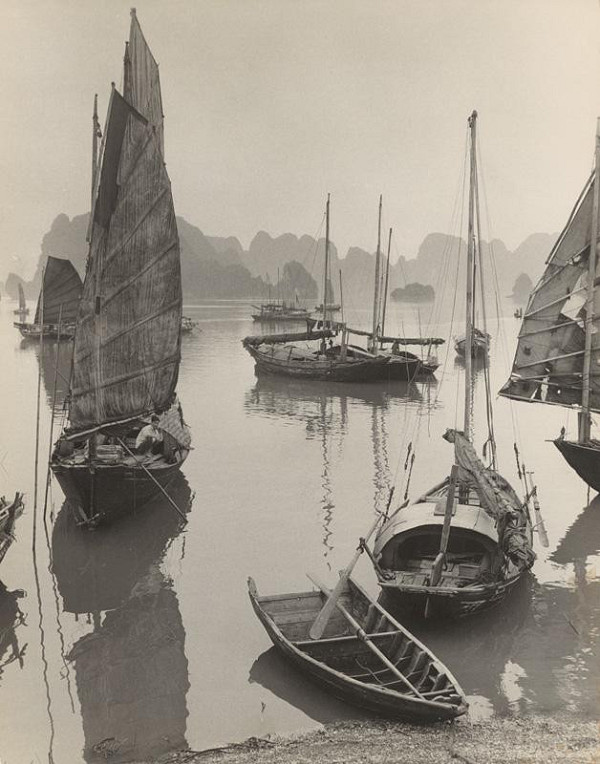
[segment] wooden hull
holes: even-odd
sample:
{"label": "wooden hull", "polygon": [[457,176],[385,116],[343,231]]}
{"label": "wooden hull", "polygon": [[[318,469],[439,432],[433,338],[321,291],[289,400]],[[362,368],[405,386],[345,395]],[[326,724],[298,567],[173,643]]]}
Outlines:
{"label": "wooden hull", "polygon": [[[467,706],[463,691],[446,667],[437,660],[429,650],[368,597],[353,581],[349,584],[365,598],[362,625],[369,639],[376,640],[382,652],[390,654],[398,667],[406,666],[406,673],[415,683],[419,674],[426,678],[426,687],[444,688],[427,692],[422,686],[424,697],[418,697],[404,686],[399,690],[400,681],[390,682],[383,664],[368,667],[370,653],[362,638],[351,630],[340,629],[334,624],[329,624],[322,639],[313,641],[300,632],[307,630],[326,600],[318,598],[314,607],[316,592],[277,596],[270,598],[257,596],[253,582],[249,582],[250,596],[253,608],[276,648],[302,672],[336,698],[381,716],[423,722],[432,722],[451,719],[466,712]],[[285,608],[283,613],[271,614],[265,611],[267,602],[276,609]],[[352,665],[353,661],[357,674],[346,673],[342,667]],[[287,637],[284,631],[293,631],[302,638],[295,640]],[[368,626],[377,621],[381,626]]]}
{"label": "wooden hull", "polygon": [[89,464],[75,465],[67,465],[59,459],[53,459],[50,465],[68,501],[83,525],[93,527],[101,523],[113,521],[123,515],[139,511],[152,499],[162,494],[161,488],[166,489],[179,474],[180,467],[188,452],[178,463],[147,467],[150,476],[141,466],[96,464],[92,470]]}
{"label": "wooden hull", "polygon": [[583,444],[558,438],[554,442],[555,445],[570,466],[582,479],[585,483],[598,492],[600,492],[600,444],[591,443]]}
{"label": "wooden hull", "polygon": [[344,382],[367,381],[381,380],[385,378],[383,368],[388,362],[388,358],[374,358],[366,360],[360,360],[349,358],[344,361],[334,358],[304,359],[300,361],[293,360],[287,361],[273,357],[268,353],[250,345],[245,345],[246,349],[255,360],[257,373],[277,375],[306,380],[323,380]]}
{"label": "wooden hull", "polygon": [[[472,344],[472,349],[471,356],[481,358],[487,356],[489,348],[489,338],[487,339],[479,337],[473,337]],[[466,356],[466,338],[463,337],[456,340],[455,345],[455,350],[458,355],[462,357]]]}
{"label": "wooden hull", "polygon": [[379,583],[382,589],[398,609],[420,617],[447,619],[458,619],[477,614],[500,604],[528,571],[523,571],[521,574],[505,581],[497,582],[469,588],[455,588],[419,586],[400,586],[383,578],[379,578]]}
{"label": "wooden hull", "polygon": [[66,324],[60,327],[60,334],[58,325],[44,325],[42,333],[42,326],[38,324],[22,323],[15,322],[14,326],[18,328],[23,338],[34,340],[39,340],[43,332],[43,337],[49,339],[56,339],[67,340],[73,339],[75,332],[75,326],[71,324]]}

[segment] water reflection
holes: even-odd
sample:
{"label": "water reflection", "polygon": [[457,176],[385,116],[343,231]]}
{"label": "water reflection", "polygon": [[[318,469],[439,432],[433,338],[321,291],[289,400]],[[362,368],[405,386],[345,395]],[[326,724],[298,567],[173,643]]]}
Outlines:
{"label": "water reflection", "polygon": [[[367,718],[366,714],[356,707],[351,707],[336,699],[314,683],[301,672],[273,646],[259,656],[252,665],[249,673],[248,682],[260,685],[316,721],[323,724],[346,719],[350,716],[354,719]],[[268,700],[264,705],[263,713],[269,713]]]}
{"label": "water reflection", "polygon": [[25,625],[25,616],[19,606],[19,600],[25,596],[25,592],[21,589],[9,591],[4,583],[0,580],[0,681],[7,666],[17,662],[21,669],[24,667],[24,660],[27,644],[20,645],[17,631],[18,627]]}
{"label": "water reflection", "polygon": [[68,393],[73,349],[73,342],[59,342],[49,339],[45,339],[42,347],[39,342],[33,343],[23,340],[20,344],[21,350],[34,353],[41,368],[41,374],[47,402],[51,407],[54,400],[56,414],[62,410],[64,401]]}
{"label": "water reflection", "polygon": [[[147,504],[139,515],[93,532],[84,531],[76,525],[69,506],[65,504],[57,516],[52,535],[53,570],[65,610],[91,625],[91,630],[75,642],[67,657],[74,667],[85,740],[85,761],[109,760],[117,762],[156,756],[175,748],[186,747],[187,691],[189,687],[184,628],[173,583],[161,569],[160,564],[168,547],[183,529],[179,517],[164,500]],[[171,487],[172,496],[180,507],[190,507],[190,488],[181,474]]]}

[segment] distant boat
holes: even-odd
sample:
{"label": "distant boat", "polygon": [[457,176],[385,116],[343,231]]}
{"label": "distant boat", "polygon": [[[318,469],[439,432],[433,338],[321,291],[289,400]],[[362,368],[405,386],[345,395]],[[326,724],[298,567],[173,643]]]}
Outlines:
{"label": "distant boat", "polygon": [[[69,397],[68,425],[56,445],[50,465],[81,523],[92,526],[103,520],[135,510],[166,489],[177,475],[190,450],[190,437],[176,394],[181,345],[182,295],[179,240],[170,182],[165,166],[163,143],[163,116],[158,67],[145,40],[134,10],[131,12],[130,39],[125,48],[123,97],[113,85],[99,165],[96,144],[99,128],[95,105],[93,120],[93,202],[89,233],[90,249],[74,344],[72,382]],[[138,435],[147,424],[146,437],[138,442]]]}
{"label": "distant boat", "polygon": [[[475,358],[486,358],[488,357],[491,338],[490,334],[472,326],[471,347],[471,356]],[[463,358],[466,354],[467,342],[466,335],[462,335],[455,339],[455,350],[457,354]]]}
{"label": "distant boat", "polygon": [[291,305],[283,301],[270,302],[264,303],[258,306],[254,305],[252,307],[259,312],[252,314],[253,321],[268,322],[305,322],[310,319],[310,314],[308,310],[298,305]]}
{"label": "distant boat", "polygon": [[22,284],[20,281],[18,284],[18,294],[19,308],[14,309],[13,313],[20,316],[21,323],[23,322],[25,316],[29,315],[29,308],[27,307]]}
{"label": "distant boat", "polygon": [[571,411],[577,410],[577,439],[568,438],[565,426],[553,442],[572,469],[593,489],[600,492],[600,442],[592,436],[592,414],[600,413],[600,344],[598,304],[598,260],[600,177],[600,119],[597,127],[594,171],[588,179],[563,230],[546,260],[546,269],[530,296],[523,318],[510,377],[499,394],[514,400],[562,406]]}
{"label": "distant boat", "polygon": [[[326,312],[321,320],[308,319],[307,324],[307,331],[303,333],[287,333],[246,337],[242,342],[244,347],[255,361],[257,372],[292,377],[305,380],[356,381],[370,381],[382,378],[381,366],[388,362],[388,358],[380,358],[362,349],[349,346],[347,342],[347,331],[344,324],[333,321]],[[326,229],[324,283],[327,283],[329,272],[329,195],[326,207]],[[317,346],[306,344],[313,341],[318,341]],[[342,340],[338,343],[333,341],[340,335]]]}
{"label": "distant boat", "polygon": [[335,312],[339,312],[341,309],[341,304],[335,303],[328,303],[324,306],[322,302],[321,304],[315,306],[315,312],[321,314],[325,312],[330,313]]}
{"label": "distant boat", "polygon": [[14,326],[18,329],[23,337],[29,339],[38,339],[42,336],[54,339],[60,338],[65,340],[72,339],[75,333],[75,324],[83,287],[79,274],[69,260],[49,256],[43,272],[43,278],[33,323],[15,322]]}
{"label": "distant boat", "polygon": [[17,492],[11,504],[6,500],[4,496],[0,497],[0,564],[5,556],[14,539],[14,528],[16,520],[22,513],[24,508],[23,499],[23,494]]}
{"label": "distant boat", "polygon": [[330,594],[328,590],[260,596],[252,578],[248,582],[249,596],[254,610],[276,648],[301,671],[335,697],[380,715],[394,718],[425,722],[452,719],[465,713],[468,706],[463,690],[445,665],[423,644],[387,612],[379,602],[375,602],[352,578],[348,578],[345,590],[337,601],[337,612],[330,617],[322,638],[312,640],[308,631],[324,606]]}
{"label": "distant boat", "polygon": [[[449,475],[415,501],[404,504],[383,521],[376,537],[372,558],[380,586],[401,605],[427,617],[431,615],[458,617],[470,615],[501,601],[531,567],[535,559],[532,544],[532,525],[528,503],[535,498],[533,490],[522,502],[512,487],[497,471],[496,450],[490,390],[486,384],[488,435],[486,443],[491,464],[485,467],[472,443],[473,362],[468,353],[465,362],[463,432],[450,428],[443,437],[454,446],[454,462]],[[475,277],[477,237],[469,234],[467,256],[466,346],[471,338],[475,303]],[[475,195],[477,180],[476,145],[476,111],[469,118],[471,176],[469,200],[469,233],[474,231]]]}
{"label": "distant boat", "polygon": [[189,333],[193,332],[196,327],[198,326],[198,322],[195,321],[189,317],[185,316],[181,316],[181,333]]}

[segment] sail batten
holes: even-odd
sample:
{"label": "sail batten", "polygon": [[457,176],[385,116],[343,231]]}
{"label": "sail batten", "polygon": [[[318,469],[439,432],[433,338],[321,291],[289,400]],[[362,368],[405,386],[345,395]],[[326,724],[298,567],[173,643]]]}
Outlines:
{"label": "sail batten", "polygon": [[[565,226],[546,261],[546,269],[530,296],[519,335],[511,376],[499,393],[503,396],[520,400],[531,400],[544,403],[556,403],[567,406],[582,406],[582,381],[584,369],[586,327],[586,299],[593,210],[593,175],[587,181]],[[594,411],[600,410],[600,377],[591,371],[589,408]],[[590,354],[593,369],[600,367],[600,333],[592,332]]]}
{"label": "sail batten", "polygon": [[74,350],[74,373],[70,417],[72,428],[80,431],[108,422],[119,421],[167,409],[174,398],[180,362],[180,330],[182,303],[179,244],[171,187],[163,156],[162,104],[157,66],[140,29],[136,15],[132,14],[127,66],[130,76],[125,98],[113,87],[110,100],[90,238],[90,252]]}

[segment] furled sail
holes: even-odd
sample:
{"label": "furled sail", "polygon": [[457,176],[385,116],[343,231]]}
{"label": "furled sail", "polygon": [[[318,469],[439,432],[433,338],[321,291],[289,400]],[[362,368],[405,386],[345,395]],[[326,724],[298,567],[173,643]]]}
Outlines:
{"label": "furled sail", "polygon": [[[59,318],[62,323],[72,323],[76,320],[83,287],[81,279],[70,260],[49,256],[44,270],[43,287],[39,297],[35,315],[35,323],[39,324],[42,319],[42,298],[43,300],[43,324],[59,324]],[[21,300],[22,287],[19,295]]]}
{"label": "furled sail", "polygon": [[107,118],[98,184],[92,218],[90,249],[74,348],[74,366],[70,414],[71,426],[77,430],[167,409],[172,401],[177,381],[180,356],[181,288],[179,242],[170,183],[164,164],[162,145],[162,110],[157,66],[145,42],[136,17],[132,12],[131,37],[125,61],[125,99],[113,88]]}
{"label": "furled sail", "polygon": [[[511,375],[499,394],[509,398],[563,405],[581,405],[585,334],[585,310],[593,201],[593,178],[589,178],[568,221],[547,259],[545,272],[533,291],[523,318]],[[592,336],[590,390],[590,409],[600,412],[600,333],[594,332]]]}

